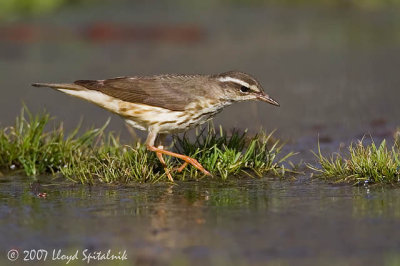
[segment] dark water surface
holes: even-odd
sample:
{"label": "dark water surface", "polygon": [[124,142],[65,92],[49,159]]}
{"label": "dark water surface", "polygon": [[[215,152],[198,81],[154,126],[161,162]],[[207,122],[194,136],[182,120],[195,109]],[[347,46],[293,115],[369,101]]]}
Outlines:
{"label": "dark water surface", "polygon": [[[87,249],[94,251],[110,249],[115,252],[126,249],[129,264],[161,265],[165,264],[188,265],[206,265],[210,264],[233,265],[261,265],[267,263],[274,265],[358,265],[398,265],[400,261],[400,208],[400,191],[396,189],[341,186],[307,180],[285,181],[266,178],[261,180],[249,179],[226,183],[214,182],[187,182],[174,185],[161,184],[126,187],[79,186],[73,187],[64,184],[54,185],[31,186],[26,178],[10,177],[3,181],[0,187],[0,250],[4,253],[14,247],[21,252],[25,249],[45,249],[49,251],[61,249],[67,254],[77,250]],[[47,192],[47,198],[36,197],[37,192]],[[0,262],[7,262],[3,253]]]}
{"label": "dark water surface", "polygon": [[[236,127],[257,130],[262,127],[268,130],[278,129],[278,133],[283,137],[296,139],[305,135],[317,136],[318,131],[336,137],[352,138],[371,131],[371,124],[386,123],[393,128],[399,124],[400,74],[400,18],[396,10],[360,11],[355,10],[299,8],[278,8],[259,6],[189,5],[176,5],[154,1],[138,2],[116,0],[114,4],[101,4],[65,9],[54,14],[0,25],[0,125],[8,125],[13,122],[21,107],[22,100],[35,111],[45,107],[52,114],[64,122],[67,129],[75,126],[81,117],[85,118],[84,126],[102,125],[111,113],[84,101],[44,88],[33,88],[29,85],[34,82],[72,82],[79,79],[100,79],[128,75],[147,75],[163,73],[218,73],[234,69],[250,73],[257,77],[268,93],[279,101],[281,107],[277,108],[265,103],[242,103],[229,107],[216,117],[216,124],[221,124],[226,128]],[[127,135],[122,120],[114,116],[110,128]]]}
{"label": "dark water surface", "polygon": [[[280,109],[261,103],[244,103],[235,105],[224,111],[216,119],[216,124],[222,124],[225,128],[278,129],[277,136],[295,141],[293,149],[301,152],[297,159],[309,162],[312,156],[309,150],[316,149],[318,134],[324,150],[336,151],[342,141],[348,142],[367,133],[380,138],[391,138],[394,128],[399,125],[400,109],[400,18],[396,10],[367,11],[301,8],[281,8],[233,6],[181,5],[172,6],[152,1],[138,3],[123,1],[114,4],[65,9],[55,14],[0,24],[0,126],[10,125],[18,114],[23,101],[35,111],[45,108],[69,129],[76,126],[81,117],[86,118],[82,128],[102,125],[111,114],[96,106],[48,89],[30,88],[31,82],[69,82],[79,79],[101,79],[116,76],[167,73],[215,73],[235,69],[254,74],[264,86],[266,91],[281,103]],[[45,180],[31,188],[32,179],[12,176],[0,178],[0,265],[11,265],[5,256],[8,250],[15,248],[21,252],[25,249],[61,250],[68,255],[78,250],[127,250],[128,259],[124,265],[207,265],[211,264],[234,265],[400,265],[400,190],[393,188],[340,186],[312,180],[308,177],[298,176],[296,181],[264,179],[250,179],[227,183],[195,181],[174,185],[162,184],[125,187],[113,186],[73,186],[66,184],[49,185]],[[109,128],[128,136],[121,120],[114,115]],[[37,197],[38,192],[47,192],[47,198]],[[20,257],[13,265],[24,264]],[[171,34],[159,34],[167,29]],[[101,265],[113,265],[111,261]]]}

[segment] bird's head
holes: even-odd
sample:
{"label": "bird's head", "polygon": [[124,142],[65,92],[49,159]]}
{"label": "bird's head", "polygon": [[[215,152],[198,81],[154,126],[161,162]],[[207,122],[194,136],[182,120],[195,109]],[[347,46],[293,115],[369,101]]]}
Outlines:
{"label": "bird's head", "polygon": [[230,71],[213,76],[217,82],[220,87],[224,90],[224,97],[229,100],[232,101],[260,100],[271,104],[279,107],[279,103],[277,102],[264,92],[262,87],[256,79],[250,75],[242,72],[234,71]]}

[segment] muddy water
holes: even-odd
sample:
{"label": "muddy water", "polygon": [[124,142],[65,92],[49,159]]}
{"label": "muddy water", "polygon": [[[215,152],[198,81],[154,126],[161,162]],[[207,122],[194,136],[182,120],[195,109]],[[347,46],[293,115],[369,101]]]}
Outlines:
{"label": "muddy water", "polygon": [[[92,252],[110,249],[114,252],[126,250],[129,264],[162,265],[168,263],[183,265],[206,265],[218,263],[222,265],[261,265],[267,263],[285,265],[342,265],[347,262],[356,265],[395,265],[399,264],[400,236],[398,228],[400,216],[398,208],[400,193],[397,189],[337,186],[316,181],[302,180],[294,182],[269,179],[236,181],[228,183],[202,182],[187,182],[174,185],[145,185],[129,187],[93,187],[54,185],[31,186],[19,177],[3,179],[0,191],[0,229],[1,233],[0,248],[2,252],[14,248],[20,251],[42,248],[50,252],[61,249],[63,253],[68,254],[87,249]],[[39,198],[34,195],[39,192],[47,192],[47,198]],[[7,262],[3,253],[0,261]],[[47,262],[51,264],[50,255]]]}
{"label": "muddy water", "polygon": [[[70,127],[75,125],[81,116],[86,119],[85,125],[101,125],[110,114],[96,106],[50,90],[29,87],[32,82],[71,82],[78,79],[102,79],[116,76],[167,73],[216,73],[234,69],[245,71],[255,75],[263,85],[266,91],[280,102],[281,109],[264,103],[242,103],[230,107],[216,118],[216,124],[222,124],[227,128],[236,127],[257,130],[262,127],[268,130],[277,129],[281,136],[296,139],[305,135],[317,136],[318,131],[336,137],[351,138],[360,134],[371,132],[371,124],[386,123],[393,127],[399,124],[400,76],[398,72],[400,65],[400,19],[396,12],[388,10],[374,12],[302,8],[279,8],[232,6],[202,6],[155,4],[135,4],[122,1],[114,4],[65,9],[55,14],[12,23],[3,23],[0,28],[0,124],[10,124],[20,109],[22,100],[35,111],[44,107]],[[110,128],[121,132],[127,136],[122,120],[115,116]]]}
{"label": "muddy water", "polygon": [[[286,139],[294,140],[292,148],[302,152],[297,159],[309,161],[312,157],[309,150],[315,148],[318,133],[324,150],[335,151],[342,140],[348,142],[367,133],[380,138],[390,137],[395,126],[399,125],[400,68],[400,19],[394,11],[370,12],[316,9],[292,9],[235,6],[231,7],[141,4],[122,3],[66,9],[53,15],[2,24],[0,28],[0,125],[4,126],[13,122],[20,109],[22,100],[35,111],[44,108],[64,122],[67,129],[75,126],[81,117],[85,118],[84,126],[102,125],[110,114],[95,106],[50,90],[31,88],[29,83],[41,81],[68,81],[140,74],[169,73],[213,73],[236,69],[254,74],[264,86],[267,92],[281,103],[281,109],[259,103],[244,103],[230,107],[215,119],[226,127],[278,129],[277,134]],[[33,249],[58,250],[71,255],[77,250],[97,251],[110,249],[115,252],[126,250],[128,257],[126,264],[150,265],[177,264],[263,265],[267,262],[273,265],[334,265],[353,264],[398,265],[400,261],[399,213],[398,209],[400,193],[397,189],[342,186],[311,180],[308,173],[295,180],[253,179],[229,183],[199,182],[180,183],[174,186],[163,184],[125,187],[73,186],[41,180],[40,185],[32,185],[33,179],[21,177],[0,177],[0,264],[9,265],[6,254],[12,247],[20,251]],[[114,115],[109,128],[128,136],[121,120]],[[40,192],[47,192],[47,198],[37,197]],[[160,34],[160,29],[170,31],[171,35]],[[22,262],[20,257],[14,265]]]}

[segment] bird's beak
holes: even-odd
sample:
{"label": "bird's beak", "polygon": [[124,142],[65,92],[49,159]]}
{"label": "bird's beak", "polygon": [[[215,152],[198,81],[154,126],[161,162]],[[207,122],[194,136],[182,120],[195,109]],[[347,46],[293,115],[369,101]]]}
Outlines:
{"label": "bird's beak", "polygon": [[280,106],[280,104],[269,96],[269,95],[263,93],[263,94],[258,95],[257,98],[257,99],[271,104],[276,106]]}

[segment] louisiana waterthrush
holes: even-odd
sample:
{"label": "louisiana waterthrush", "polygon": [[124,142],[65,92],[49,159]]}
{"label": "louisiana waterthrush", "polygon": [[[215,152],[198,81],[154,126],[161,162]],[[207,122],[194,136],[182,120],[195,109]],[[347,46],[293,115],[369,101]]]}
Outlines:
{"label": "louisiana waterthrush", "polygon": [[174,181],[161,154],[173,156],[185,161],[177,171],[182,171],[189,163],[208,176],[209,174],[198,161],[188,156],[171,152],[164,149],[163,144],[166,134],[182,132],[201,124],[211,119],[225,107],[235,102],[250,100],[261,100],[277,106],[280,105],[265,93],[257,80],[246,73],[234,71],[213,75],[194,75],[170,74],[150,76],[122,77],[103,80],[78,80],[71,84],[35,83],[31,85],[38,87],[49,87],[96,104],[124,118],[128,124],[136,128],[149,131],[146,141],[147,149],[156,152],[158,158],[162,164],[170,181]]}

